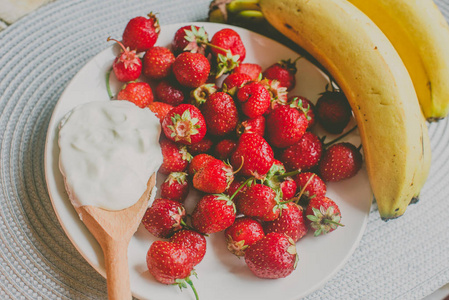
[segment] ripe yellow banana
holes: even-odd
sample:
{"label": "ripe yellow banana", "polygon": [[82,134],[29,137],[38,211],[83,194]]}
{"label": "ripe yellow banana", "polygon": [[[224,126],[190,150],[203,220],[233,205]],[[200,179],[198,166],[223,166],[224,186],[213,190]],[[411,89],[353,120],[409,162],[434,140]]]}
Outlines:
{"label": "ripe yellow banana", "polygon": [[401,57],[411,76],[424,115],[430,122],[446,117],[449,111],[449,27],[443,15],[432,0],[353,0],[348,0],[371,18],[390,40]]}
{"label": "ripe yellow banana", "polygon": [[269,23],[312,55],[326,68],[346,95],[355,115],[361,136],[366,165],[370,182],[382,219],[388,220],[402,215],[413,198],[417,197],[428,175],[431,154],[427,129],[411,79],[399,55],[382,31],[362,12],[346,0],[260,0],[259,4],[264,15]]}

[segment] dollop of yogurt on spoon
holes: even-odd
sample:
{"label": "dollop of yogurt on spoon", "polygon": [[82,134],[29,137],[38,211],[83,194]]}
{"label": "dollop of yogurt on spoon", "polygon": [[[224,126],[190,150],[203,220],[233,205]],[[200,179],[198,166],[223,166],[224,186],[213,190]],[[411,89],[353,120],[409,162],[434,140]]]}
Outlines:
{"label": "dollop of yogurt on spoon", "polygon": [[66,115],[60,123],[58,144],[60,148],[59,164],[60,170],[64,177],[65,187],[72,203],[76,207],[90,205],[109,210],[120,210],[130,207],[138,201],[146,189],[148,180],[159,168],[163,160],[159,140],[161,130],[159,119],[147,108],[140,108],[128,101],[112,100],[114,101],[94,101],[76,107]]}

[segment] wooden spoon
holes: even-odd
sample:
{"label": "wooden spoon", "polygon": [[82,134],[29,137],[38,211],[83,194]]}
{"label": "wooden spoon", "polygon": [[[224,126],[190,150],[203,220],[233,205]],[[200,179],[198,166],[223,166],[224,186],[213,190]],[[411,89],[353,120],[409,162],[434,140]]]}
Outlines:
{"label": "wooden spoon", "polygon": [[106,271],[108,296],[109,300],[115,300],[132,299],[129,276],[128,257],[127,258],[128,246],[131,238],[136,231],[147,208],[151,192],[155,184],[156,175],[154,173],[148,181],[146,190],[138,201],[130,207],[119,211],[111,211],[93,206],[87,206],[75,207],[82,221],[93,235],[100,245],[103,251]]}

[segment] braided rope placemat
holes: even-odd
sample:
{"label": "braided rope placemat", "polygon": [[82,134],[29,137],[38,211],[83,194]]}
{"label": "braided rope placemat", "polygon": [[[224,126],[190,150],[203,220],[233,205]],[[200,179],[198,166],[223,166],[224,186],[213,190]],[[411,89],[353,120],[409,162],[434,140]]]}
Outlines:
{"label": "braided rope placemat", "polygon": [[[156,11],[162,24],[205,20],[210,0],[183,1],[103,0],[87,1],[75,0],[58,0],[39,9],[0,32],[0,267],[0,299],[106,299],[106,281],[80,255],[64,233],[53,210],[46,188],[43,159],[47,127],[54,107],[64,89],[77,72],[95,55],[110,45],[105,41],[108,36],[120,37],[124,27],[130,18]],[[449,121],[445,119],[429,126],[433,156],[430,177],[422,192],[420,202],[409,207],[405,215],[397,220],[386,222],[381,221],[374,205],[370,214],[366,230],[358,248],[341,270],[319,290],[306,298],[311,299],[420,299],[449,282],[449,202],[446,198],[449,191]],[[445,15],[449,17],[449,0],[436,1]]]}

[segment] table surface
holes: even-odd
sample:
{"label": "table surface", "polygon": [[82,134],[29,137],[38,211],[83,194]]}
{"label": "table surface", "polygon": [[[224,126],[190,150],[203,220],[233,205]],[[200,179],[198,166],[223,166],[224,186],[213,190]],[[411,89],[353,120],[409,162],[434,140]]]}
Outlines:
{"label": "table surface", "polygon": [[[54,107],[64,89],[80,68],[99,52],[109,46],[105,41],[106,36],[119,36],[130,18],[153,11],[159,13],[161,24],[206,20],[209,0],[184,1],[180,0],[97,0],[93,1],[71,0],[59,0],[43,5],[46,1],[26,1],[0,0],[0,48],[0,299],[106,299],[106,281],[81,256],[67,238],[58,222],[46,189],[43,159],[47,127]],[[341,270],[321,288],[307,297],[307,299],[422,299],[449,283],[449,203],[447,196],[449,189],[449,122],[447,118],[429,125],[433,158],[429,179],[423,189],[418,203],[409,207],[405,215],[395,221],[383,222],[373,204],[365,232],[355,252]],[[30,10],[23,6],[19,15],[5,21],[5,3],[40,2]],[[449,20],[449,0],[435,1]],[[434,296],[443,298],[444,292]]]}

